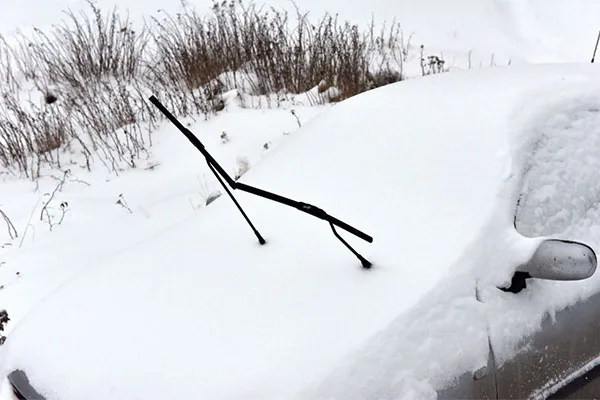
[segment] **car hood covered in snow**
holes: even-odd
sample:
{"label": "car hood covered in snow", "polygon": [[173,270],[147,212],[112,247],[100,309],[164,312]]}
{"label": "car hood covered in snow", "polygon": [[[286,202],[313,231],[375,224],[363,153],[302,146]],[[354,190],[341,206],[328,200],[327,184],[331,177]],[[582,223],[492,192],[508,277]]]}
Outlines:
{"label": "car hood covered in snow", "polygon": [[[558,93],[590,90],[591,83],[600,76],[596,67],[568,65],[473,71],[440,75],[398,83],[351,98],[316,117],[243,177],[241,181],[318,207],[375,237],[371,245],[341,230],[341,234],[375,266],[364,271],[355,257],[334,237],[328,224],[291,208],[235,191],[237,198],[268,243],[261,247],[229,199],[223,195],[203,212],[120,253],[107,263],[73,279],[32,310],[13,331],[0,354],[0,366],[5,374],[16,369],[25,370],[33,386],[50,399],[96,399],[273,398],[337,396],[341,398],[393,395],[430,394],[459,374],[479,368],[487,359],[487,315],[475,295],[478,285],[490,287],[508,282],[516,265],[528,259],[538,239],[526,239],[515,233],[512,223],[522,166],[530,144],[526,129],[529,116]],[[358,351],[369,338],[382,331],[388,334],[369,355]],[[362,357],[361,374],[353,373],[355,357]]]}

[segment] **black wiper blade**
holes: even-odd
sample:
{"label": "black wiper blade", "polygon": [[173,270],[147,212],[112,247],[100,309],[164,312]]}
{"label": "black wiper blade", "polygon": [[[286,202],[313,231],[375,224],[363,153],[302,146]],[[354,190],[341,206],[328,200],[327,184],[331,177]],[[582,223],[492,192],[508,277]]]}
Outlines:
{"label": "black wiper blade", "polygon": [[227,173],[207,150],[201,142],[191,131],[181,124],[173,114],[168,110],[164,106],[154,95],[149,98],[151,103],[159,109],[163,115],[181,131],[185,136],[204,156],[209,167],[247,222],[253,231],[261,245],[267,243],[252,223],[225,183],[226,182],[231,188],[240,190],[286,205],[328,222],[336,238],[340,240],[360,261],[364,268],[370,268],[373,264],[365,258],[353,248],[339,235],[335,228],[336,226],[370,243],[373,243],[373,238],[369,235],[338,219],[330,215],[322,209],[310,204],[293,200],[283,196],[258,188],[238,182],[231,178]]}

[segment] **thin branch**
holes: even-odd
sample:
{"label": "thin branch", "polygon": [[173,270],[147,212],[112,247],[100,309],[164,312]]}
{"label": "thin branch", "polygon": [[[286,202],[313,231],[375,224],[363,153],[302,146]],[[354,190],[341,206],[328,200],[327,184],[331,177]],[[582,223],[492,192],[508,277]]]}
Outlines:
{"label": "thin branch", "polygon": [[[40,216],[40,221],[44,221],[43,220],[45,214],[46,217],[51,231],[54,225],[49,212],[48,207],[54,198],[56,192],[61,191],[65,183],[66,179],[70,172],[70,170],[65,170],[63,176],[63,177],[58,184],[54,189],[50,195],[50,197],[45,203],[41,211]],[[65,205],[68,203],[61,203],[62,215],[58,224],[60,224],[64,218],[66,210]]]}
{"label": "thin branch", "polygon": [[9,237],[12,239],[10,240],[14,239],[18,237],[18,233],[16,229],[11,221],[4,211],[0,209],[0,214],[4,219],[7,225],[8,229]]}

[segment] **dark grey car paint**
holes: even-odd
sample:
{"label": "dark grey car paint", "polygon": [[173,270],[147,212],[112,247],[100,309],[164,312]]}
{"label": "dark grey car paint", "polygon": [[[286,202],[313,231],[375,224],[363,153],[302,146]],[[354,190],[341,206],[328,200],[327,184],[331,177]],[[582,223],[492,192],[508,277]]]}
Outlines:
{"label": "dark grey car paint", "polygon": [[[502,347],[504,337],[490,337],[489,357],[487,366],[478,371],[466,373],[449,386],[438,391],[438,399],[476,398],[481,399],[509,399],[544,398],[560,389],[577,377],[580,372],[600,355],[600,312],[600,293],[583,302],[559,311],[553,319],[548,316],[543,320],[541,329],[532,336],[524,339],[516,356],[497,368],[492,343]],[[570,271],[577,279],[586,279],[596,270],[596,257],[593,250],[587,246],[573,242],[556,240],[543,241],[527,266],[538,276],[554,275],[559,280],[568,280]],[[590,384],[593,380],[588,377],[588,380],[578,381],[578,391],[571,390],[574,397],[568,396],[564,398],[579,398],[600,395],[592,386],[600,386],[600,381],[595,385]],[[559,392],[566,396],[566,390]],[[572,272],[570,267],[577,267]]]}
{"label": "dark grey car paint", "polygon": [[600,365],[597,365],[589,371],[566,385],[550,396],[549,399],[596,399],[600,398]]}
{"label": "dark grey car paint", "polygon": [[600,293],[593,296],[586,301],[567,308],[557,313],[553,320],[549,315],[543,321],[542,328],[531,337],[522,341],[523,348],[516,356],[496,369],[496,361],[493,356],[493,347],[490,348],[490,356],[486,367],[479,371],[462,375],[452,385],[437,391],[438,399],[527,399],[534,398],[543,399],[547,398],[558,399],[600,399],[600,365],[596,366],[600,352]]}
{"label": "dark grey car paint", "polygon": [[481,399],[485,400],[497,398],[496,393],[496,383],[494,361],[491,350],[488,357],[487,365],[472,373],[467,373],[458,378],[454,383],[447,387],[437,391],[437,400],[448,399]]}
{"label": "dark grey car paint", "polygon": [[45,398],[40,394],[32,387],[26,374],[21,370],[14,370],[8,375],[8,379],[12,387],[15,394],[19,399],[24,400],[45,400]]}
{"label": "dark grey car paint", "polygon": [[[544,319],[541,329],[533,336],[525,339],[522,343],[524,347],[515,357],[497,368],[496,375],[498,391],[498,398],[505,399],[546,398],[577,377],[580,372],[600,355],[600,292],[583,302],[562,310],[556,313],[554,320],[549,316]],[[492,343],[501,343],[503,338],[493,338]],[[600,396],[600,391],[596,391],[594,396]],[[570,398],[582,398],[578,395]]]}

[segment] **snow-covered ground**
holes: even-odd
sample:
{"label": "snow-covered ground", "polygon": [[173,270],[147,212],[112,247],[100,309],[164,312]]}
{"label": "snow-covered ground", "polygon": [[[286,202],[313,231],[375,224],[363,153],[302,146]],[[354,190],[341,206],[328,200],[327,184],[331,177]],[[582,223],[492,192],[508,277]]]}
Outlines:
{"label": "snow-covered ground", "polygon": [[[507,210],[522,190],[519,230],[525,236],[558,235],[600,246],[598,157],[600,150],[598,76],[595,66],[567,65],[459,73],[400,84],[367,94],[332,108],[288,104],[279,110],[247,110],[232,101],[224,112],[210,121],[191,122],[190,127],[232,176],[247,164],[252,168],[243,181],[313,203],[375,236],[373,245],[347,238],[377,266],[365,273],[323,223],[299,212],[236,193],[269,242],[265,250],[253,244],[251,232],[224,196],[205,208],[206,198],[220,189],[202,158],[167,122],[154,134],[150,160],[140,168],[113,175],[98,166],[91,172],[72,169],[42,215],[43,206],[63,177],[60,171],[47,171],[46,177],[35,183],[6,177],[0,182],[0,207],[14,224],[20,237],[11,239],[0,218],[0,309],[8,309],[11,319],[5,333],[16,338],[0,354],[4,366],[14,366],[24,353],[34,382],[44,389],[49,381],[74,398],[129,398],[130,391],[152,378],[159,398],[233,397],[278,398],[295,395],[309,397],[337,394],[339,398],[381,395],[391,388],[397,396],[424,398],[458,372],[476,369],[486,356],[489,315],[496,315],[490,329],[512,331],[498,357],[509,357],[522,336],[537,329],[544,311],[560,309],[600,289],[598,278],[576,283],[533,282],[529,309],[511,309],[493,288],[510,278],[510,267],[530,253],[532,243],[510,231],[494,210]],[[326,10],[361,24],[396,19],[416,50],[421,43],[456,68],[544,62],[589,62],[597,33],[600,2],[592,1],[393,1],[351,2],[302,0],[297,6],[317,18]],[[56,23],[64,7],[82,8],[81,1],[57,0],[40,5],[0,0],[0,35]],[[118,3],[138,22],[166,4],[125,0]],[[78,347],[89,349],[104,342],[94,354],[97,371],[75,368]],[[457,338],[464,347],[460,360],[446,345]],[[471,301],[476,280],[487,304]],[[75,344],[69,357],[59,357],[69,339]],[[170,366],[174,353],[185,356],[183,365]],[[111,384],[98,387],[96,374],[112,379]],[[208,10],[208,1],[196,0],[190,3]],[[274,0],[270,4],[290,8],[288,1]],[[112,0],[97,0],[101,8],[114,5]],[[40,329],[45,334],[31,338],[27,333]],[[514,259],[502,258],[511,247]],[[521,168],[528,172],[520,186]],[[429,188],[430,180],[444,184]]]}
{"label": "snow-covered ground", "polygon": [[[20,236],[12,241],[4,224],[0,232],[0,286],[0,305],[10,311],[11,322],[6,328],[8,333],[26,312],[64,280],[94,264],[100,263],[117,252],[184,220],[202,213],[208,197],[222,190],[205,163],[204,158],[189,145],[183,136],[168,129],[160,129],[153,134],[155,143],[150,160],[140,162],[140,168],[125,172],[117,177],[98,164],[91,174],[76,166],[66,177],[59,171],[48,171],[46,177],[37,182],[8,178],[0,185],[0,207],[11,220]],[[292,109],[301,123],[311,118],[321,110],[317,107],[288,106],[275,110],[254,110],[242,109],[233,102],[221,116],[193,124],[193,128],[233,177],[247,166],[252,167],[298,129],[298,122]],[[47,202],[54,225],[51,232],[47,214],[41,212]],[[65,183],[48,204],[51,193],[59,186],[62,179]],[[67,204],[63,221],[58,225],[63,213],[62,202]]]}

